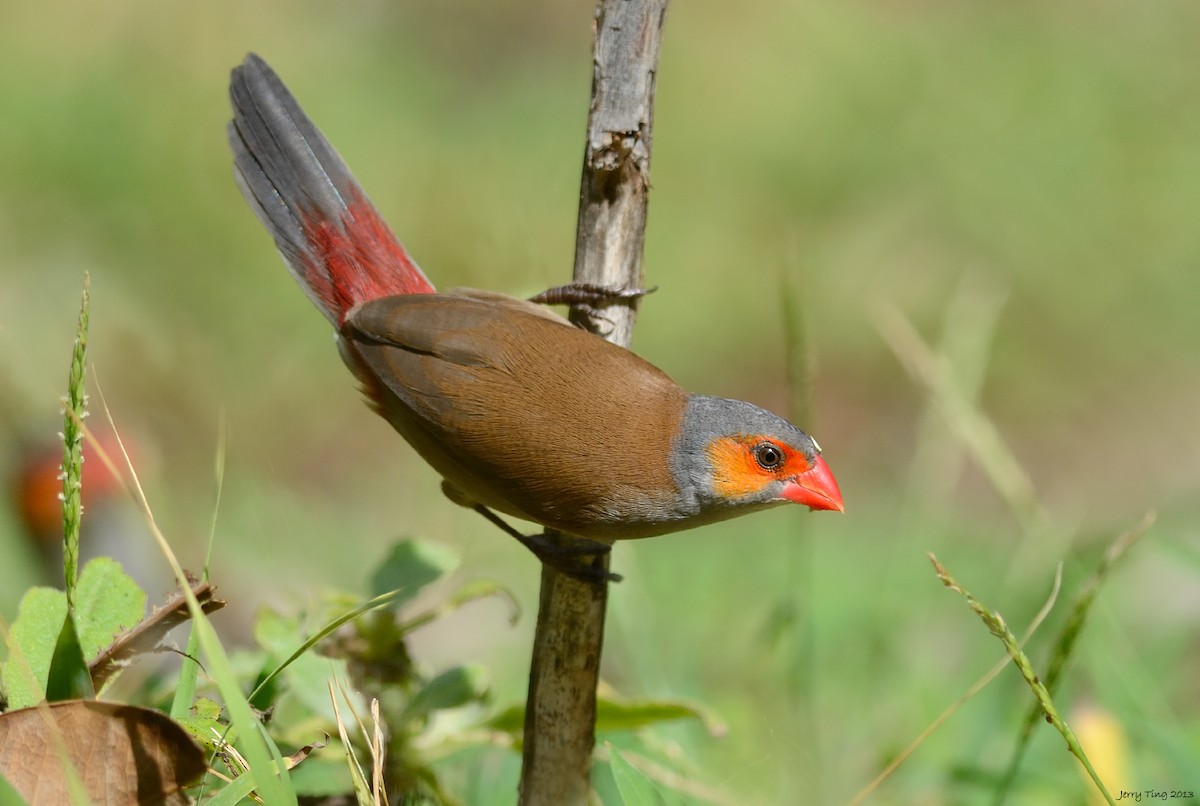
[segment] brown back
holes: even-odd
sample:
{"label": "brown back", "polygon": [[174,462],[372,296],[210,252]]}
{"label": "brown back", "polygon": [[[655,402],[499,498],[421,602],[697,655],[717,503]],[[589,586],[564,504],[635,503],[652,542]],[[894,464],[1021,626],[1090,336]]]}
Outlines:
{"label": "brown back", "polygon": [[667,518],[678,492],[667,461],[680,425],[687,395],[662,371],[630,352],[576,328],[546,310],[521,300],[485,292],[459,291],[454,293],[389,297],[368,302],[350,316],[343,331],[344,355],[376,407],[451,484],[485,506],[577,534],[596,533],[613,521],[645,522]]}

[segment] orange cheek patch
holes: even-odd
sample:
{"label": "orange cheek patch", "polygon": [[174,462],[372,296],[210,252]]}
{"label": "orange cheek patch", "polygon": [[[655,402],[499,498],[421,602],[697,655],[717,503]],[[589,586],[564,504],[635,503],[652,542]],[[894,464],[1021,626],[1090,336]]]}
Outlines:
{"label": "orange cheek patch", "polygon": [[796,452],[787,446],[771,440],[784,454],[784,460],[777,470],[769,471],[760,466],[754,456],[752,448],[767,438],[753,435],[737,438],[719,438],[708,445],[707,451],[713,470],[713,490],[723,497],[737,499],[759,492],[769,481],[796,473]]}

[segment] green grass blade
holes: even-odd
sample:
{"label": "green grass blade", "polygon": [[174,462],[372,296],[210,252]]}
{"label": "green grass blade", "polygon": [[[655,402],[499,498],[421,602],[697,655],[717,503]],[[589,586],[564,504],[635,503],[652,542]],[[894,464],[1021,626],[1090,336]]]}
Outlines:
{"label": "green grass blade", "polygon": [[875,326],[883,339],[913,379],[923,386],[956,435],[970,451],[977,464],[1023,526],[1027,534],[1045,534],[1048,530],[1049,519],[1041,504],[1032,481],[995,425],[964,394],[943,357],[937,355],[927,346],[911,323],[894,307],[882,307],[875,312]]}
{"label": "green grass blade", "polygon": [[[197,678],[199,667],[192,659],[196,658],[199,650],[199,638],[194,628],[190,630],[185,652],[186,657],[181,669],[176,689],[171,703],[170,714],[174,719],[179,720],[187,716],[195,696]],[[208,545],[202,577],[206,582],[209,578],[209,570],[215,537],[224,477],[226,450],[226,421],[223,413],[218,426],[218,437],[215,463],[216,489]]]}
{"label": "green grass blade", "polygon": [[203,801],[206,806],[235,806],[243,801],[254,791],[257,781],[253,775],[244,775],[235,779],[210,798]]}
{"label": "green grass blade", "polygon": [[607,746],[613,776],[624,806],[661,806],[665,801],[652,780],[626,760],[610,742]]}
{"label": "green grass blade", "polygon": [[265,803],[285,806],[297,803],[296,796],[286,775],[286,764],[273,741],[266,732],[239,686],[236,675],[213,627],[189,588],[183,588],[188,599],[194,625],[211,676],[222,696],[230,721],[231,728],[239,738],[239,749],[247,760],[249,768],[243,776],[253,776],[255,782],[254,788]]}
{"label": "green grass blade", "polygon": [[[785,584],[779,595],[769,622],[780,629],[763,634],[769,644],[777,649],[786,664],[788,681],[786,702],[799,732],[812,737],[808,752],[789,773],[795,787],[801,779],[813,798],[820,799],[824,789],[822,775],[826,767],[819,723],[816,635],[812,617],[816,574],[815,543],[811,538],[815,523],[797,512],[791,528],[795,531],[784,544]],[[810,434],[817,432],[813,395],[816,355],[811,337],[806,277],[797,244],[793,237],[789,257],[780,281],[789,419]],[[786,635],[787,641],[777,641]]]}
{"label": "green grass blade", "polygon": [[815,356],[811,344],[804,300],[805,299],[803,277],[797,277],[798,269],[784,274],[781,280],[781,289],[785,343],[786,370],[789,398],[789,413],[793,421],[806,430],[812,428],[814,412],[812,389],[812,380],[815,368]]}
{"label": "green grass blade", "polygon": [[373,598],[334,619],[304,641],[291,655],[265,676],[250,694],[248,699],[253,700],[256,695],[298,658],[322,640],[350,621],[370,611],[391,605],[396,600],[409,594],[407,589],[396,589]]}
{"label": "green grass blade", "polygon": [[[338,701],[337,693],[340,690],[347,707],[352,709],[348,695],[342,688],[340,679],[335,685],[334,679],[328,682],[329,692],[335,715],[339,736],[345,751],[345,756],[357,801],[360,806],[373,806],[372,786],[360,762],[353,743],[350,738]],[[355,715],[359,730],[365,735],[362,724]]]}
{"label": "green grass blade", "polygon": [[[966,404],[978,410],[997,324],[1008,294],[997,288],[991,278],[978,271],[967,271],[962,276],[954,293],[943,314],[938,351],[956,381],[959,393]],[[964,445],[947,427],[937,404],[929,398],[921,417],[907,480],[906,503],[925,515],[938,512],[944,507],[960,477],[965,454]]]}

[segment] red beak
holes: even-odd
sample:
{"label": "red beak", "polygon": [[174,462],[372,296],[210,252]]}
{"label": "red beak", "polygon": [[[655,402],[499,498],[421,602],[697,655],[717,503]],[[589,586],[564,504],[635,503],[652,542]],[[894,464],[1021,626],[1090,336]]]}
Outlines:
{"label": "red beak", "polygon": [[811,510],[825,510],[844,511],[843,499],[836,481],[823,458],[817,455],[809,469],[786,483],[781,495],[789,501],[807,506]]}

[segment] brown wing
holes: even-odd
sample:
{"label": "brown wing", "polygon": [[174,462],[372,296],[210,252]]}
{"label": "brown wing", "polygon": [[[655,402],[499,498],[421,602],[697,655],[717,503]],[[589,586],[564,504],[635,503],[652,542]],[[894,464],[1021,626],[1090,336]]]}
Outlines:
{"label": "brown wing", "polygon": [[618,521],[649,523],[669,519],[678,493],[667,462],[687,395],[667,375],[630,352],[576,328],[548,311],[515,298],[476,292],[385,297],[363,305],[349,318],[343,332],[344,355],[376,406],[436,470],[467,496],[489,507],[579,535],[610,536],[605,527]]}

